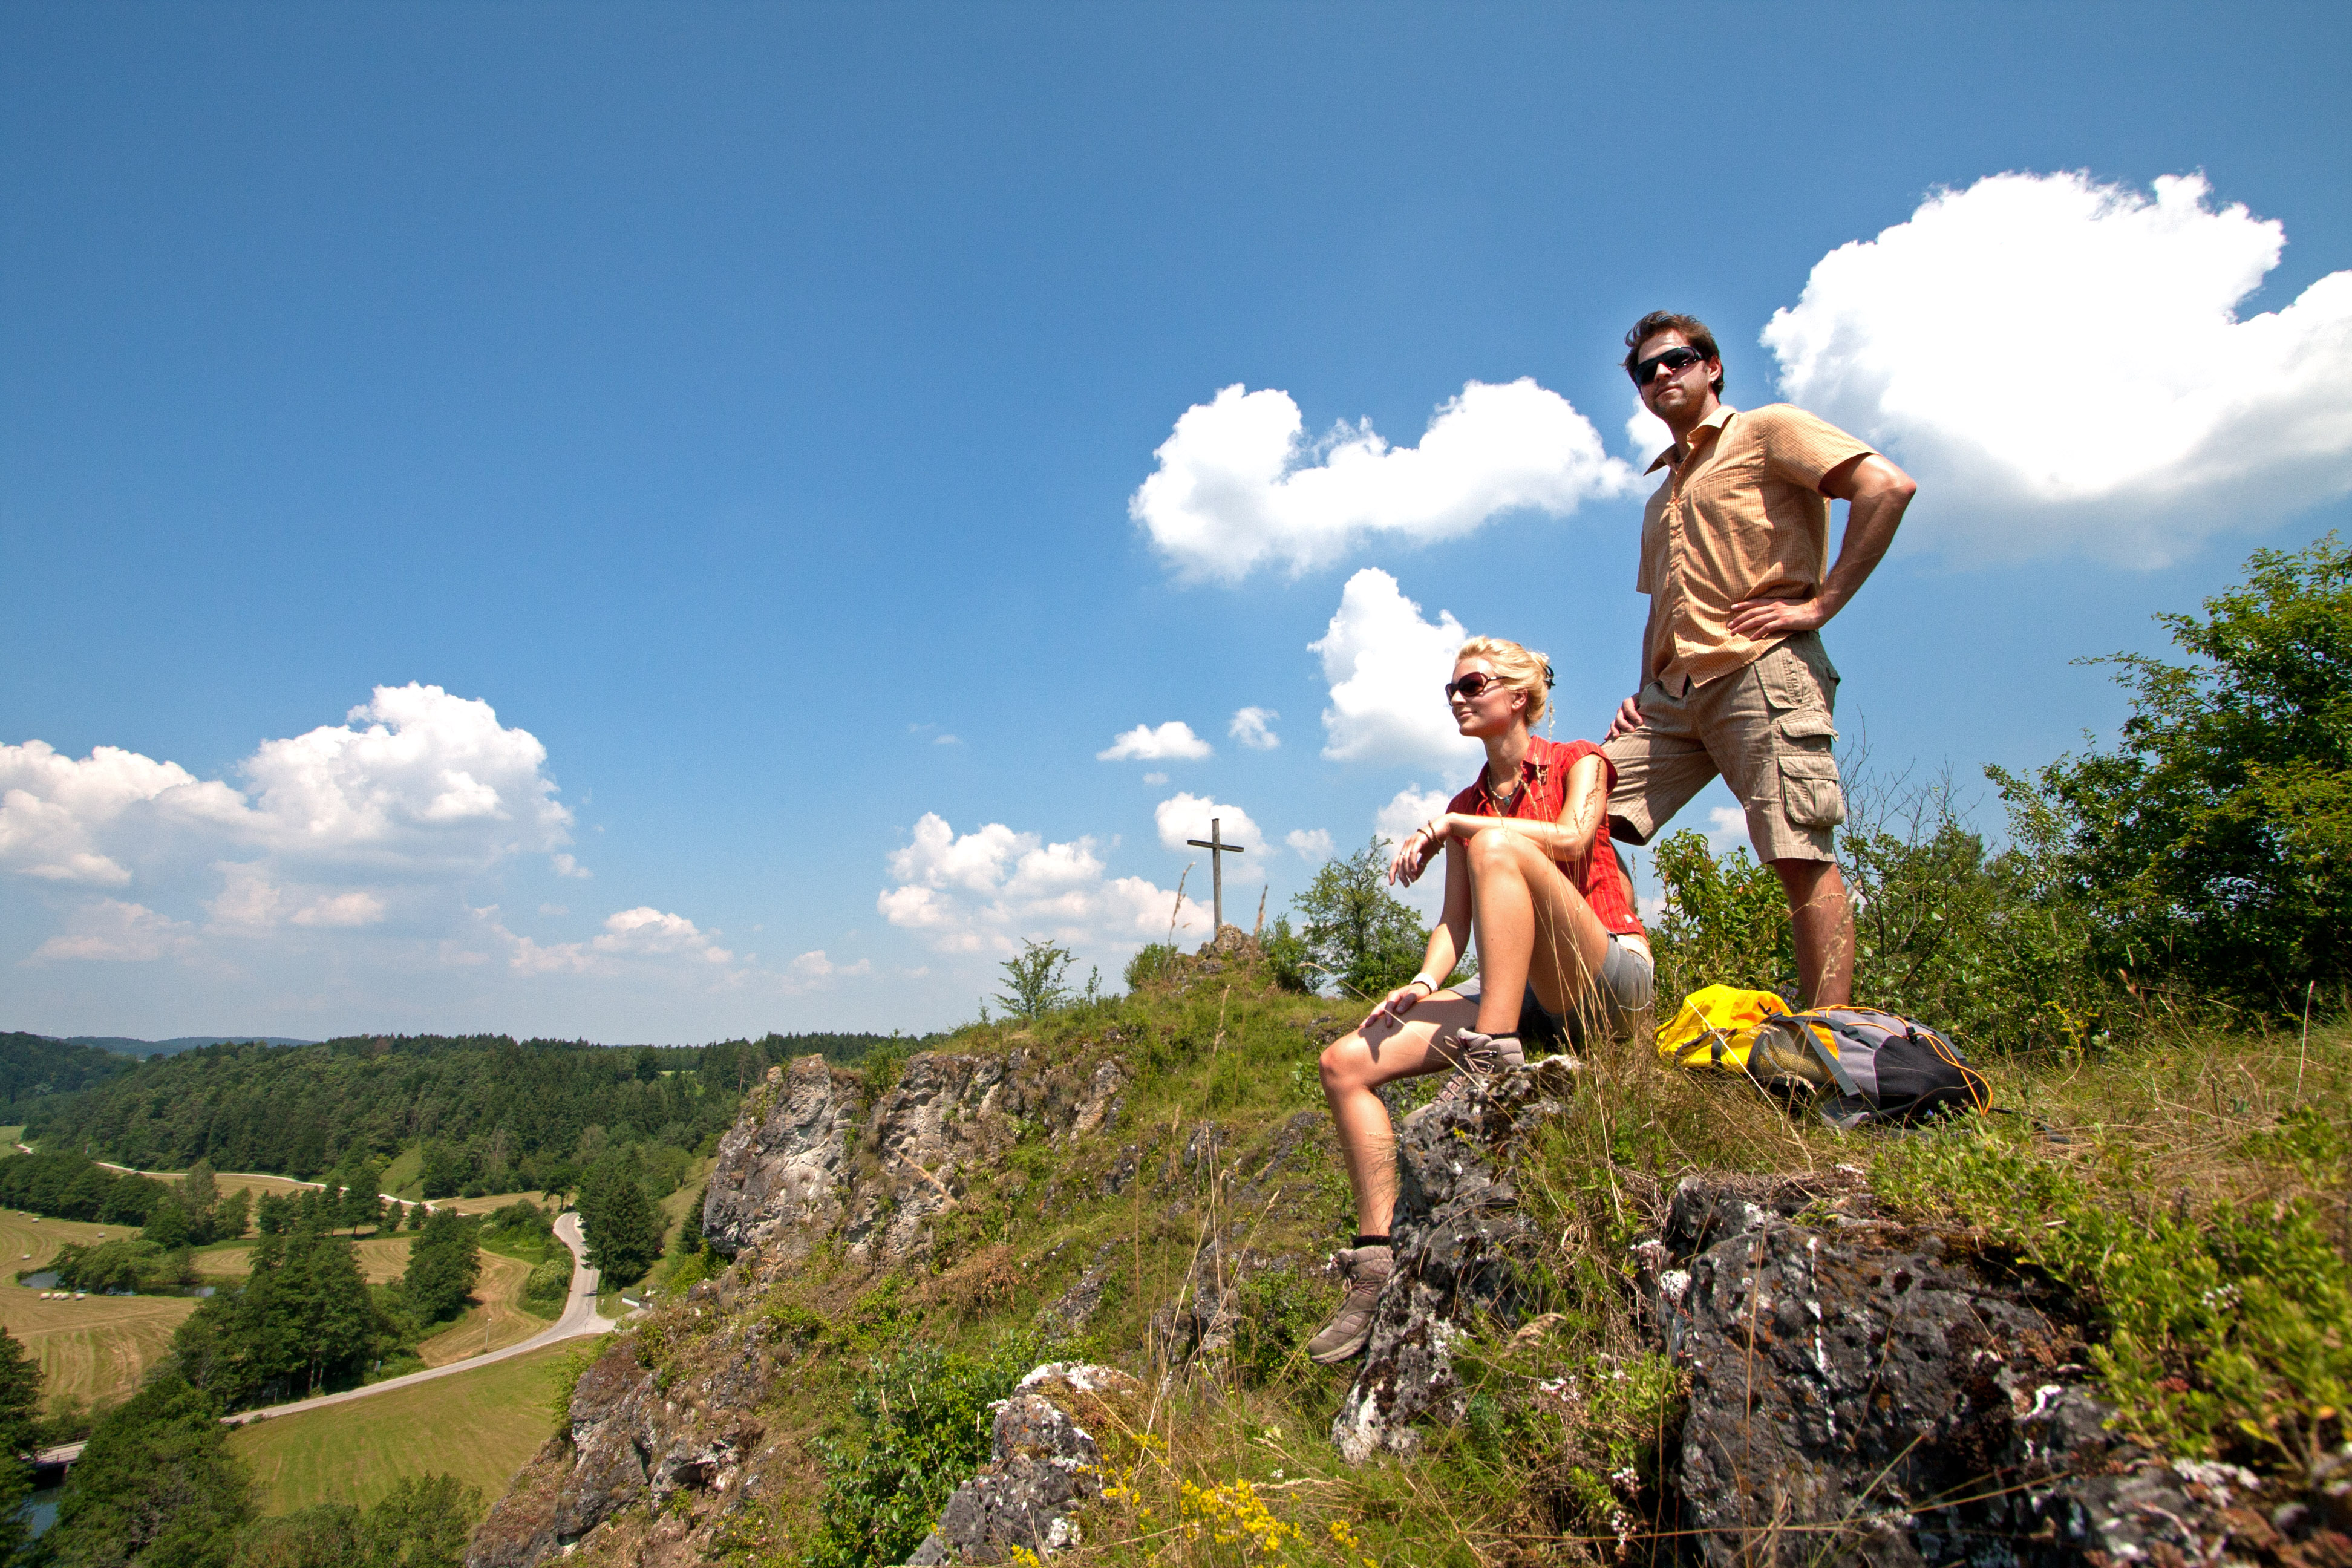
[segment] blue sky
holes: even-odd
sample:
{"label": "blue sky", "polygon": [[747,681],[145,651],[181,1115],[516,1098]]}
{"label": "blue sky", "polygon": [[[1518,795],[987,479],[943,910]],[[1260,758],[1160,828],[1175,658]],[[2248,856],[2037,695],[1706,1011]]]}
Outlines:
{"label": "blue sky", "polygon": [[[1256,830],[1227,907],[1284,909],[1328,843],[1360,844],[1401,795],[1467,780],[1417,703],[1443,616],[1549,650],[1561,674],[1559,736],[1597,732],[1632,680],[1644,602],[1631,590],[1640,500],[1617,338],[1647,308],[1696,310],[1724,342],[1733,404],[1793,397],[1877,440],[1924,481],[1897,552],[1826,635],[1879,771],[2037,764],[2117,721],[2116,694],[2076,657],[2157,645],[2152,612],[2193,607],[2259,545],[2295,545],[2352,519],[2352,108],[2336,79],[2352,32],[2343,7],[1702,7],[1455,6],[133,6],[0,7],[0,1027],[135,1035],[462,1029],[675,1041],[774,1028],[930,1028],[972,1016],[1007,942],[1053,935],[1111,974],[1170,908],[1193,803],[1211,798]],[[1100,760],[1124,732],[1181,722],[1211,754]],[[1461,450],[1408,452],[1449,406]],[[1230,732],[1243,708],[1269,711],[1270,750]]]}

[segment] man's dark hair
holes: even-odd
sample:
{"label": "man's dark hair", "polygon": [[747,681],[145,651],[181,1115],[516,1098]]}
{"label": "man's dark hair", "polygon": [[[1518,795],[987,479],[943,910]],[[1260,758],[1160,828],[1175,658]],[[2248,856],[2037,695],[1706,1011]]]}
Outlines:
{"label": "man's dark hair", "polygon": [[[1622,363],[1630,375],[1633,372],[1640,345],[1649,338],[1667,330],[1679,331],[1689,344],[1707,360],[1720,364],[1721,357],[1715,339],[1706,324],[1692,315],[1660,310],[1647,313],[1625,335],[1626,356]],[[1719,370],[1711,382],[1713,391],[1720,397],[1726,379]]]}

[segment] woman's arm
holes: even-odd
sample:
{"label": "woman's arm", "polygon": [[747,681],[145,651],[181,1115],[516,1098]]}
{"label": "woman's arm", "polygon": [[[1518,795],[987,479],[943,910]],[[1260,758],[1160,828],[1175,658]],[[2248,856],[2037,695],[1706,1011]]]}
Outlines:
{"label": "woman's arm", "polygon": [[1423,964],[1413,981],[1389,993],[1364,1020],[1367,1026],[1384,1013],[1400,1020],[1419,1002],[1442,986],[1456,966],[1467,944],[1474,908],[1466,867],[1459,858],[1449,856],[1444,904],[1440,919],[1432,929],[1425,948]]}
{"label": "woman's arm", "polygon": [[1448,813],[1440,815],[1411,836],[1400,848],[1392,878],[1411,883],[1440,847],[1454,839],[1465,839],[1481,831],[1504,830],[1531,837],[1552,859],[1571,862],[1582,858],[1595,839],[1608,797],[1601,758],[1595,753],[1580,758],[1569,772],[1562,811],[1555,821]]}

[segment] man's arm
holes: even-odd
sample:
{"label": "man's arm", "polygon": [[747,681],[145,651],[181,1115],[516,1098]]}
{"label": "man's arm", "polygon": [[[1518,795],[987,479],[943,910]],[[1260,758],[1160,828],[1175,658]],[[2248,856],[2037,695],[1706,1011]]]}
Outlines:
{"label": "man's arm", "polygon": [[1849,511],[1837,561],[1816,595],[1809,600],[1750,599],[1735,605],[1725,624],[1733,634],[1758,639],[1816,629],[1832,618],[1853,598],[1888,550],[1903,515],[1918,486],[1897,466],[1874,454],[1864,454],[1838,466],[1824,476],[1819,488],[1824,495],[1849,502]]}

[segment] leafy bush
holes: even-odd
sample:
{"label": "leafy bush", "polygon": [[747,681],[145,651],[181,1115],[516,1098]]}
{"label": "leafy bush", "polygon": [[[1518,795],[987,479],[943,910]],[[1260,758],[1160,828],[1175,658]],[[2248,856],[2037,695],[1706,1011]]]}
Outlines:
{"label": "leafy bush", "polygon": [[1076,994],[1063,981],[1075,958],[1070,950],[1050,942],[1024,938],[1023,952],[1001,964],[1006,977],[1006,990],[994,998],[1012,1016],[1031,1021],[1076,1001]]}
{"label": "leafy bush", "polygon": [[527,1277],[522,1294],[526,1301],[544,1303],[560,1303],[566,1299],[573,1271],[572,1262],[568,1254],[562,1258],[550,1259],[534,1267]]}
{"label": "leafy bush", "polygon": [[1176,972],[1179,950],[1171,943],[1155,942],[1145,944],[1129,961],[1124,972],[1124,983],[1131,993],[1165,979]]}
{"label": "leafy bush", "polygon": [[866,1564],[904,1562],[930,1529],[950,1494],[987,1458],[991,1446],[992,1403],[1007,1396],[1035,1359],[1036,1345],[1026,1339],[1012,1339],[985,1359],[975,1359],[921,1344],[874,1363],[853,1394],[852,1411],[859,1430],[845,1440],[822,1436],[814,1443],[827,1476],[818,1531],[803,1556],[807,1568],[866,1568]]}
{"label": "leafy bush", "polygon": [[460,1568],[471,1526],[485,1512],[481,1492],[449,1475],[400,1479],[385,1497],[365,1511],[347,1504],[325,1503],[250,1523],[237,1533],[231,1568]]}
{"label": "leafy bush", "polygon": [[[2033,854],[2015,849],[1992,854],[1959,816],[1949,782],[1878,791],[1858,779],[1849,790],[1854,812],[1838,843],[1842,867],[1856,907],[1853,999],[1930,1024],[1969,1047],[2012,1050],[2091,1045],[2105,1034],[2129,999],[2094,968],[2086,917]],[[1798,993],[1785,895],[1776,875],[1738,847],[1717,858],[1699,833],[1685,831],[1664,838],[1655,858],[1667,907],[1651,927],[1663,1010],[1702,985],[1719,983],[1774,992],[1795,1005]]]}
{"label": "leafy bush", "polygon": [[1312,990],[1329,985],[1345,996],[1368,1001],[1406,982],[1418,971],[1425,952],[1427,930],[1416,913],[1388,891],[1385,881],[1390,857],[1389,842],[1376,835],[1361,851],[1325,861],[1307,889],[1293,901],[1303,924],[1294,938],[1286,919],[1276,922],[1274,942],[1276,978],[1311,979]]}
{"label": "leafy bush", "polygon": [[2331,987],[2352,979],[2352,552],[2332,532],[2299,553],[2261,550],[2248,560],[2246,583],[2205,602],[2206,616],[2161,615],[2176,644],[2198,661],[2186,667],[2132,654],[2108,658],[2133,705],[2117,747],[2060,759],[2030,779],[1988,769],[2012,808],[2014,835],[2089,917],[2094,961],[2098,969],[2294,1008],[2310,985]]}

